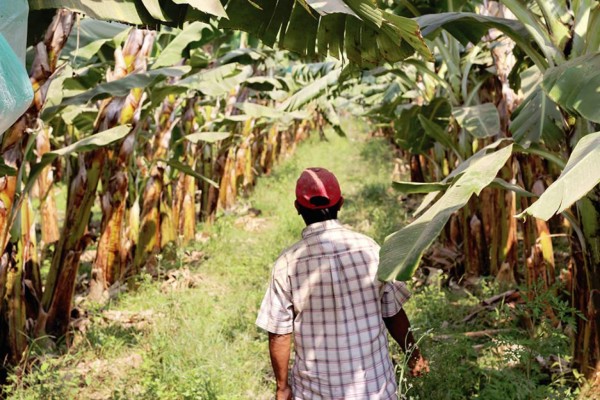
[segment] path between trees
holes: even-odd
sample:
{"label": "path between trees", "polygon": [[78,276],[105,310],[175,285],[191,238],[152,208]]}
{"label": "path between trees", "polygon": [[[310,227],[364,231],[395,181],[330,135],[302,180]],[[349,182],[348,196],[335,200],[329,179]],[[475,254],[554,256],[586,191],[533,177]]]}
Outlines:
{"label": "path between trees", "polygon": [[[252,194],[238,203],[234,209],[221,213],[214,224],[200,226],[194,244],[186,248],[168,248],[161,255],[159,262],[160,280],[145,279],[137,291],[123,294],[106,307],[80,306],[86,312],[75,323],[74,343],[68,354],[52,355],[46,352],[33,359],[30,372],[8,388],[8,397],[16,399],[132,399],[268,400],[273,397],[274,383],[268,356],[267,334],[255,327],[254,320],[267,284],[272,263],[283,249],[298,240],[304,224],[293,208],[295,182],[303,168],[319,165],[334,171],[339,178],[346,201],[340,215],[342,222],[382,242],[386,235],[398,229],[407,218],[407,203],[390,186],[395,163],[391,147],[383,138],[369,138],[367,126],[356,121],[345,121],[350,138],[341,138],[329,131],[325,142],[316,135],[299,146],[295,154],[279,164],[269,176],[260,178]],[[482,307],[483,301],[503,291],[491,280],[481,280],[469,286],[441,274],[441,270],[428,267],[413,286],[414,295],[405,306],[425,354],[430,360],[432,370],[427,376],[416,379],[405,378],[402,373],[403,357],[397,345],[392,344],[391,353],[397,364],[401,397],[413,400],[434,399],[457,400],[476,398],[489,400],[520,399],[577,399],[579,389],[565,361],[570,353],[568,336],[541,322],[531,333],[523,324],[523,316],[545,311],[534,301]],[[573,311],[558,303],[558,312],[568,316]],[[443,249],[438,246],[426,259],[439,257]]]}

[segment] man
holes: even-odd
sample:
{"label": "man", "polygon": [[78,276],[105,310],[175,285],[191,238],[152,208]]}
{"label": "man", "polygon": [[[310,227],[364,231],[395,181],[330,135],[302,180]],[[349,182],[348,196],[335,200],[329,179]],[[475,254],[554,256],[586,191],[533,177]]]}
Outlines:
{"label": "man", "polygon": [[[382,400],[397,399],[397,388],[394,370],[389,354],[385,326],[404,351],[410,354],[409,366],[413,375],[428,371],[428,364],[416,347],[408,319],[401,305],[411,296],[402,282],[381,283],[376,277],[379,247],[372,239],[345,228],[337,219],[337,214],[344,202],[337,179],[332,173],[322,168],[310,168],[303,171],[297,182],[295,207],[306,223],[301,240],[283,252],[275,263],[270,284],[262,303],[256,324],[269,332],[269,346],[271,361],[277,383],[276,400],[358,399]],[[292,333],[294,337],[295,358],[291,386],[287,383]]]}

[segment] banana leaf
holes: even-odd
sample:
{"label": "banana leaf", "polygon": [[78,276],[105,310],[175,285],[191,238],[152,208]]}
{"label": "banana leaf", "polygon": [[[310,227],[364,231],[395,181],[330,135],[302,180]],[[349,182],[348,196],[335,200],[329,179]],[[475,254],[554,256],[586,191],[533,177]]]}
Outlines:
{"label": "banana leaf", "polygon": [[204,30],[210,30],[212,26],[201,22],[193,22],[185,27],[173,40],[169,42],[167,46],[162,50],[156,59],[151,68],[156,69],[160,67],[166,67],[176,65],[183,57],[184,50],[193,42],[200,41]]}
{"label": "banana leaf", "polygon": [[44,154],[39,162],[32,164],[27,183],[24,192],[28,192],[32,188],[36,181],[36,179],[46,166],[52,163],[56,158],[69,155],[73,153],[81,153],[107,146],[124,138],[131,130],[131,125],[120,125],[115,127],[86,137],[74,143],[63,148],[48,152]]}
{"label": "banana leaf", "polygon": [[178,66],[158,69],[145,72],[130,74],[123,78],[108,82],[105,82],[95,87],[77,95],[63,98],[63,100],[59,105],[47,108],[46,112],[51,114],[56,113],[65,107],[71,105],[80,105],[85,104],[90,101],[97,100],[109,97],[124,96],[128,94],[132,88],[145,88],[169,77],[178,77],[184,75],[192,69],[188,66]]}
{"label": "banana leaf", "polygon": [[267,46],[272,46],[277,42],[282,47],[305,56],[314,56],[318,50],[320,55],[339,58],[344,47],[349,60],[360,65],[368,65],[399,61],[417,52],[429,59],[432,55],[419,33],[419,27],[415,21],[384,12],[368,0],[331,0],[306,2],[289,0],[276,1],[272,0],[230,0],[225,8],[230,20],[221,20],[218,27],[246,31],[258,36]]}
{"label": "banana leaf", "polygon": [[449,12],[445,13],[425,15],[415,18],[421,28],[421,31],[424,37],[432,39],[436,36],[442,28],[447,31],[464,45],[471,43],[478,43],[483,36],[487,33],[490,28],[495,28],[501,31],[509,37],[541,68],[545,68],[549,64],[533,45],[533,37],[524,24],[518,20],[513,20],[465,12]]}
{"label": "banana leaf", "polygon": [[600,123],[600,72],[600,53],[575,58],[568,61],[555,67],[549,68],[544,74],[542,85],[543,90],[550,98],[564,109],[575,115],[579,115],[591,121]]}
{"label": "banana leaf", "polygon": [[540,219],[547,220],[554,215],[562,212],[584,196],[600,183],[600,131],[587,135],[580,139],[573,151],[564,169],[558,179],[551,184],[544,192],[537,201],[517,216],[522,218],[526,215],[530,215]]}
{"label": "banana leaf", "polygon": [[548,148],[557,149],[563,139],[564,135],[562,128],[562,116],[557,104],[548,97],[544,92],[540,84],[542,83],[542,75],[537,67],[534,66],[526,70],[521,73],[522,89],[526,99],[517,107],[511,116],[511,122],[509,128],[516,142],[525,148],[542,141]]}
{"label": "banana leaf", "polygon": [[500,133],[500,120],[498,112],[495,106],[491,103],[487,103],[469,107],[458,107],[453,109],[452,114],[460,126],[475,138],[483,138],[492,137]]}
{"label": "banana leaf", "polygon": [[509,158],[512,152],[512,143],[494,152],[500,141],[483,149],[465,162],[469,165],[463,168],[462,173],[452,184],[435,204],[412,223],[387,237],[380,251],[380,262],[378,272],[378,278],[382,281],[389,281],[394,279],[406,281],[411,278],[419,264],[424,251],[428,248],[439,235],[452,214],[467,204],[472,195],[479,195],[482,189],[490,184]]}

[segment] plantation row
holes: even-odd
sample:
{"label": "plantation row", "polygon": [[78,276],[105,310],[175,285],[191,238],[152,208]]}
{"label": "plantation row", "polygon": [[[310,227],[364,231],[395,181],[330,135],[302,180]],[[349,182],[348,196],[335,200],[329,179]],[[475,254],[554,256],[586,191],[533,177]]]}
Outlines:
{"label": "plantation row", "polygon": [[[312,80],[311,72],[295,71],[271,79],[274,53],[241,48],[232,52],[227,41],[240,41],[240,35],[220,33],[203,24],[192,24],[182,30],[150,31],[85,19],[65,9],[56,13],[43,41],[36,48],[30,81],[37,89],[32,106],[3,136],[2,158],[9,173],[2,177],[2,198],[6,209],[0,222],[5,255],[2,259],[4,311],[7,323],[2,326],[3,358],[18,364],[32,340],[49,345],[67,335],[82,253],[91,245],[97,248],[92,265],[88,299],[105,302],[116,288],[143,271],[154,275],[155,255],[172,242],[180,246],[194,239],[197,221],[213,218],[216,210],[231,207],[239,193],[245,193],[254,184],[257,174],[268,173],[277,159],[292,152],[296,144],[308,135],[311,111],[290,112],[273,108],[277,104],[263,88],[284,87],[292,93],[306,80]],[[224,41],[224,46],[202,44],[191,57],[184,49],[199,36]],[[55,196],[58,183],[67,193],[65,216],[60,221]],[[48,271],[42,269],[43,254],[52,254]],[[173,62],[179,66],[159,68],[161,64]]]}

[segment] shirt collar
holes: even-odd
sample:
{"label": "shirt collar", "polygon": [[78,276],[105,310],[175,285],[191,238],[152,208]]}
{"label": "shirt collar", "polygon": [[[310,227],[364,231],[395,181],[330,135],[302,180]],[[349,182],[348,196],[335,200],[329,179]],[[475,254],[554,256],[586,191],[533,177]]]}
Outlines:
{"label": "shirt collar", "polygon": [[304,228],[302,232],[302,237],[305,238],[315,235],[324,231],[330,229],[342,228],[342,225],[338,219],[328,220],[311,224]]}

